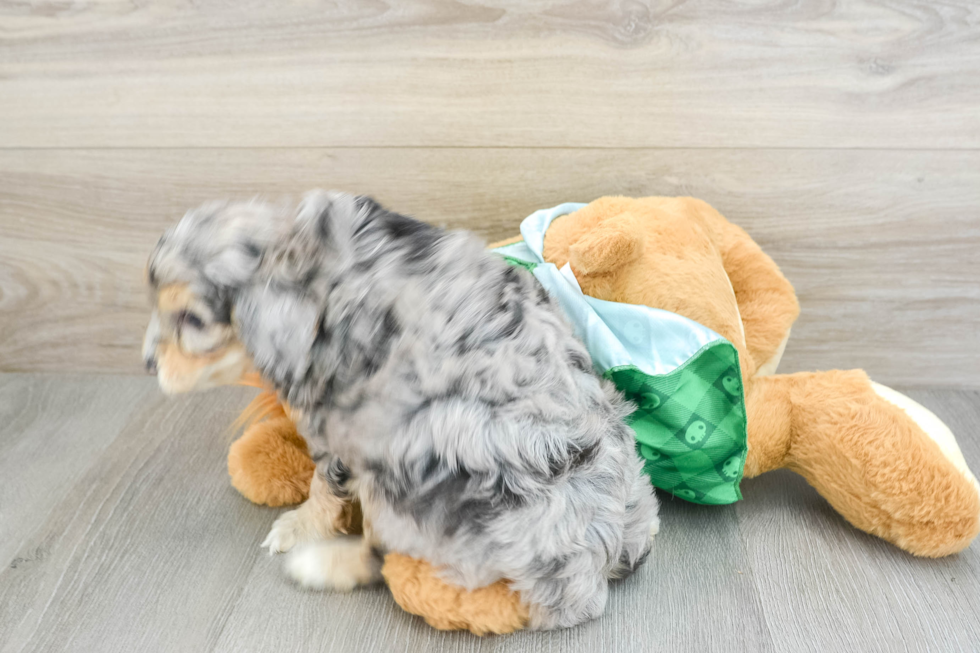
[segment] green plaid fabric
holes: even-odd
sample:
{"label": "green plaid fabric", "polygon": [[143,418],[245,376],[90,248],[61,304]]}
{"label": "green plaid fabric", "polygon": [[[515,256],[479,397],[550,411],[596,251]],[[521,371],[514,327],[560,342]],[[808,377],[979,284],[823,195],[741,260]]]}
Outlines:
{"label": "green plaid fabric", "polygon": [[737,351],[728,341],[709,344],[681,367],[664,376],[650,376],[630,366],[609,370],[603,374],[639,408],[630,418],[630,424],[636,435],[638,453],[645,461],[644,469],[656,486],[691,502],[703,504],[730,504],[742,498],[739,488],[747,450],[746,418]]}
{"label": "green plaid fabric", "polygon": [[[630,418],[630,425],[636,434],[637,450],[645,462],[644,469],[655,486],[693,503],[717,505],[733,503],[741,498],[740,486],[747,450],[746,414],[737,351],[729,341],[721,339],[704,346],[682,365],[663,375],[650,375],[631,365],[605,370],[604,374],[638,408]],[[501,254],[507,263],[533,271],[539,263]]]}
{"label": "green plaid fabric", "polygon": [[537,266],[538,264],[530,261],[526,261],[515,257],[504,255],[500,256],[509,264],[514,266],[523,268],[529,271],[533,271]]}

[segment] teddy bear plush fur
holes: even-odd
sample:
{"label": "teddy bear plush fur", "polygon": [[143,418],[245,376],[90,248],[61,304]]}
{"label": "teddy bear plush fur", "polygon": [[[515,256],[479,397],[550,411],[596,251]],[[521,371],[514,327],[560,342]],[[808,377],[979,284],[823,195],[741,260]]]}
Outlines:
{"label": "teddy bear plush fur", "polygon": [[863,371],[842,371],[773,375],[799,308],[792,288],[773,262],[748,236],[705,202],[690,198],[631,198],[605,197],[570,215],[555,220],[545,236],[544,259],[560,267],[569,262],[584,293],[603,300],[646,305],[675,312],[707,326],[733,343],[739,353],[746,398],[749,451],[744,469],[748,478],[780,467],[802,474],[850,523],[919,556],[940,557],[966,548],[980,530],[980,490],[949,430],[930,412],[897,392],[871,382]]}
{"label": "teddy bear plush fur", "polygon": [[234,428],[246,427],[241,437],[232,444],[228,457],[228,468],[233,487],[254,503],[276,507],[301,503],[307,498],[315,467],[304,439],[300,436],[274,391],[268,388],[257,374],[248,374],[240,384],[258,388],[263,391],[251,402],[235,423]]}
{"label": "teddy bear plush fur", "polygon": [[[801,474],[850,523],[919,556],[940,557],[966,548],[980,530],[980,488],[967,466],[949,429],[933,414],[901,394],[874,383],[860,370],[774,375],[799,308],[792,286],[745,231],[729,222],[705,202],[690,198],[642,198],[606,197],[553,222],[544,239],[544,258],[559,267],[569,264],[584,293],[603,300],[645,305],[674,312],[700,323],[728,339],[738,351],[746,401],[749,451],[745,464],[746,478],[783,467]],[[396,601],[409,612],[421,615],[437,629],[468,629],[478,634],[508,632],[525,626],[528,611],[503,581],[471,593],[443,582],[426,562],[389,554],[383,572]],[[269,417],[251,425],[229,451],[229,469],[235,487],[250,500],[269,505],[295,504],[305,498],[313,468],[304,444],[273,395],[264,395],[252,409]]]}

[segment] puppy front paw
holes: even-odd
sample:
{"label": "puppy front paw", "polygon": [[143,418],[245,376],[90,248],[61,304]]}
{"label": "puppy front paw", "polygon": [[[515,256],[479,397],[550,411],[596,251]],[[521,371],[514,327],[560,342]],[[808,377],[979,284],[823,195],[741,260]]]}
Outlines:
{"label": "puppy front paw", "polygon": [[275,521],[271,530],[263,542],[261,546],[268,548],[270,555],[288,551],[298,544],[309,542],[318,538],[319,534],[314,521],[309,513],[301,508],[289,511],[282,515]]}
{"label": "puppy front paw", "polygon": [[288,555],[284,564],[284,571],[289,578],[304,588],[320,590],[351,591],[356,587],[377,582],[381,579],[380,562],[360,538],[345,537],[335,540],[315,543],[297,548]]}

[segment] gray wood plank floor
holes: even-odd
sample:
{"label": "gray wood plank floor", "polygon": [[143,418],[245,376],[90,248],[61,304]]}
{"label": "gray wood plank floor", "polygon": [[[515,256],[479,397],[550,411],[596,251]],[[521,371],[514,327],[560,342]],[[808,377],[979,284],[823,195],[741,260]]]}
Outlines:
{"label": "gray wood plank floor", "polygon": [[[250,393],[235,388],[171,400],[160,395],[152,379],[113,376],[64,378],[10,373],[0,380],[0,653],[39,651],[332,651],[644,651],[972,651],[980,640],[980,545],[944,560],[919,560],[849,527],[798,476],[780,471],[743,484],[745,500],[730,507],[702,507],[663,497],[663,528],[648,563],[637,574],[614,587],[605,617],[572,630],[485,638],[437,632],[399,610],[383,587],[346,594],[304,592],[289,584],[258,546],[279,511],[250,505],[231,488],[224,470],[228,425]],[[968,463],[980,468],[980,390],[902,388],[943,418],[959,434]]]}

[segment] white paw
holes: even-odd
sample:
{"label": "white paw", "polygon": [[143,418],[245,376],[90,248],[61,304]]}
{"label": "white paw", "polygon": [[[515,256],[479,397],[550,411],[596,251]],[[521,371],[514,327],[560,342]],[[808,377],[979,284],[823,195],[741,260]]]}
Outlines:
{"label": "white paw", "polygon": [[316,538],[316,528],[309,518],[307,511],[300,508],[285,513],[276,520],[271,530],[261,545],[268,548],[270,555],[288,551],[298,544],[307,542]]}
{"label": "white paw", "polygon": [[364,546],[361,538],[342,538],[335,540],[315,543],[297,548],[287,556],[284,565],[284,570],[287,576],[302,587],[320,590],[329,589],[339,591],[350,591],[360,585],[366,585],[380,580],[380,565],[368,548]]}
{"label": "white paw", "polygon": [[649,532],[650,541],[659,533],[660,523],[659,516],[656,516],[650,525]]}

